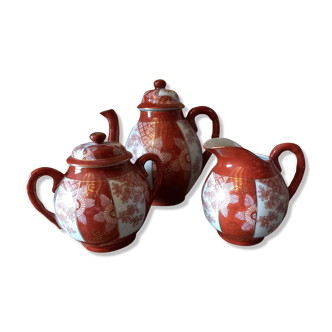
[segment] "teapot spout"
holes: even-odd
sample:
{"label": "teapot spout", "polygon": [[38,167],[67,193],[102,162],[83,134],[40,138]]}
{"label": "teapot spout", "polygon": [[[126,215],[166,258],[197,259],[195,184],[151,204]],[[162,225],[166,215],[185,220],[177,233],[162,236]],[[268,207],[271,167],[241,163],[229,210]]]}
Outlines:
{"label": "teapot spout", "polygon": [[101,112],[100,114],[107,118],[109,125],[109,132],[108,141],[119,142],[119,123],[117,113],[112,109]]}

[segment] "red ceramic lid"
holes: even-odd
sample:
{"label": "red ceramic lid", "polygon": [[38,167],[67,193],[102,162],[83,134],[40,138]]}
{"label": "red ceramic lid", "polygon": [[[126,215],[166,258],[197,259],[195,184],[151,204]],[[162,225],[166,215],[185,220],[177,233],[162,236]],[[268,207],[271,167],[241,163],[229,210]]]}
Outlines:
{"label": "red ceramic lid", "polygon": [[167,89],[165,89],[166,85],[166,81],[160,79],[154,82],[155,90],[150,90],[144,93],[141,103],[138,106],[139,109],[167,110],[172,109],[183,108],[185,107],[180,101],[179,97],[175,91]]}
{"label": "red ceramic lid", "polygon": [[95,132],[90,135],[91,142],[79,145],[72,152],[71,156],[67,159],[67,163],[73,166],[77,166],[90,168],[103,167],[121,163],[128,160],[132,158],[132,154],[126,150],[124,146],[118,142],[114,142],[104,141],[106,138],[106,134],[99,132]]}

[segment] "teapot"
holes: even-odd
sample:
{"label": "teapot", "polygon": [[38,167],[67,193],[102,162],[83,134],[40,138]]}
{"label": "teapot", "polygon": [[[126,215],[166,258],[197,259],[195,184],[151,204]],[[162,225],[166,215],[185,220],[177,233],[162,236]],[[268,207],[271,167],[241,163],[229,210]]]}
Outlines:
{"label": "teapot", "polygon": [[[242,246],[248,246],[258,244],[267,236],[274,232],[280,225],[286,214],[289,202],[300,185],[305,169],[305,161],[303,152],[298,145],[291,143],[278,144],[272,151],[269,157],[261,154],[255,154],[243,148],[234,141],[224,138],[209,139],[203,146],[208,151],[212,152],[217,158],[217,163],[209,174],[203,185],[201,198],[205,216],[221,237],[227,242]],[[296,172],[291,184],[287,187],[281,174],[281,169],[278,158],[281,153],[288,150],[296,154],[297,162]]]}
{"label": "teapot", "polygon": [[[84,247],[90,251],[102,253],[121,249],[134,241],[138,230],[142,227],[151,206],[153,200],[160,187],[162,178],[162,163],[159,157],[151,153],[144,154],[133,163],[130,161],[132,154],[119,142],[119,132],[118,119],[114,110],[107,111],[111,122],[110,129],[110,141],[105,141],[106,137],[105,133],[97,132],[90,135],[91,142],[79,145],[73,150],[71,155],[67,160],[69,167],[65,175],[55,169],[47,167],[38,168],[31,173],[27,186],[27,190],[29,198],[34,207],[59,228],[63,229],[72,237],[81,242]],[[37,180],[45,174],[53,178],[54,205],[55,213],[48,211],[37,196],[36,187]],[[156,164],[157,175],[152,191],[149,185],[144,165],[148,161],[152,161]]]}
{"label": "teapot", "polygon": [[[172,90],[166,89],[166,82],[163,80],[155,80],[154,85],[155,89],[147,91],[143,96],[142,102],[137,106],[140,111],[140,116],[139,120],[130,133],[126,143],[126,149],[133,154],[132,162],[134,162],[142,155],[146,153],[153,153],[159,156],[163,164],[163,174],[161,186],[153,202],[153,205],[166,206],[175,205],[180,203],[184,200],[186,195],[192,188],[211,155],[209,151],[202,152],[201,144],[196,134],[198,130],[194,120],[197,115],[204,114],[208,116],[212,122],[212,138],[219,137],[220,126],[217,114],[210,108],[205,106],[201,106],[191,109],[186,118],[183,114],[182,108],[186,107],[181,102],[176,92]],[[151,187],[157,178],[156,168],[153,161],[148,161],[145,165],[148,175],[148,180]],[[109,117],[108,111],[100,113],[107,118]]]}

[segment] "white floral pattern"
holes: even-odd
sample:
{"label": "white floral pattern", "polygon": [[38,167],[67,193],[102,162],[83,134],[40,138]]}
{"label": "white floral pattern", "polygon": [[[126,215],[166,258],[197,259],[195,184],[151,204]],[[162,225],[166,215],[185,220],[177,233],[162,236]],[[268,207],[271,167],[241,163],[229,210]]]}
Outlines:
{"label": "white floral pattern", "polygon": [[254,237],[263,237],[268,235],[275,231],[279,226],[284,218],[286,214],[288,205],[289,197],[288,189],[280,175],[273,177],[274,178],[255,180],[257,196],[257,220],[255,229],[255,233]]}
{"label": "white floral pattern", "polygon": [[116,207],[116,215],[118,223],[119,237],[121,238],[129,235],[138,230],[143,223],[146,215],[146,202],[142,188],[134,173],[127,173],[125,175],[115,178],[109,180],[114,204]]}
{"label": "white floral pattern", "polygon": [[87,190],[87,185],[83,185],[83,186],[79,188],[77,195],[76,208],[76,214],[78,221],[79,221],[85,225],[87,224],[86,216],[84,214],[86,208],[90,208],[94,206],[95,204],[95,200],[86,198],[85,197]]}
{"label": "white floral pattern", "polygon": [[161,160],[163,164],[167,163],[168,162],[172,159],[172,155],[170,153],[166,152],[161,153],[160,148],[161,150],[162,144],[162,137],[159,137],[154,140],[154,144],[152,149],[152,153],[155,153]]}
{"label": "white floral pattern", "polygon": [[115,178],[99,181],[86,181],[72,180],[65,177],[56,189],[54,201],[55,215],[58,223],[70,236],[79,241],[84,242],[111,240],[116,240],[132,234],[138,231],[143,223],[151,203],[151,192],[145,177],[140,175],[137,171],[131,171]]}
{"label": "white floral pattern", "polygon": [[245,239],[262,238],[270,234],[278,228],[286,213],[289,199],[288,189],[280,175],[270,178],[256,180],[239,178],[229,178],[225,176],[220,176],[212,171],[208,177],[203,187],[202,194],[202,200],[205,216],[214,228],[223,233],[235,236],[243,237]]}
{"label": "white floral pattern", "polygon": [[239,197],[236,195],[230,195],[230,193],[234,187],[234,183],[232,182],[226,183],[228,177],[223,177],[213,172],[216,184],[216,189],[218,193],[218,197],[216,201],[213,201],[212,207],[219,210],[224,217],[227,218],[228,216],[228,205],[237,203],[239,201]]}
{"label": "white floral pattern", "polygon": [[55,214],[57,220],[61,227],[71,236],[75,239],[80,241],[84,241],[78,229],[76,218],[76,197],[79,184],[79,181],[72,180],[65,178],[58,187],[56,191],[54,200]]}
{"label": "white floral pattern", "polygon": [[251,229],[255,226],[257,214],[257,207],[253,199],[250,195],[246,194],[245,199],[245,206],[247,207],[246,211],[242,212],[241,211],[236,213],[234,216],[240,220],[245,220],[247,221],[243,224],[242,229],[246,231]]}
{"label": "white floral pattern", "polygon": [[191,145],[197,140],[197,136],[195,132],[192,127],[188,121],[189,120],[181,120],[177,122],[180,123],[183,129],[183,133],[185,137],[186,141],[189,145]]}
{"label": "white floral pattern", "polygon": [[234,204],[239,202],[239,197],[236,195],[231,195],[230,193],[234,187],[234,183],[232,182],[227,183],[228,177],[223,177],[213,172],[211,172],[208,179],[203,187],[202,196],[202,200],[204,212],[206,217],[213,227],[220,231],[221,231],[219,219],[219,211],[226,219],[228,216],[228,208],[229,204]]}
{"label": "white floral pattern", "polygon": [[99,212],[99,213],[94,216],[94,220],[95,220],[99,222],[107,222],[105,229],[107,233],[108,232],[110,231],[117,225],[117,221],[116,217],[114,203],[113,205],[112,200],[107,197],[103,194],[100,197],[102,207],[104,207],[104,211]]}
{"label": "white floral pattern", "polygon": [[[184,171],[190,171],[191,169],[191,161],[190,152],[187,145],[185,141],[179,138],[174,138],[175,143],[177,147],[181,149],[180,155],[178,161],[181,167]],[[178,170],[177,164],[175,167],[174,165],[174,170]]]}
{"label": "white floral pattern", "polygon": [[144,181],[138,173],[135,174],[138,183],[143,191],[145,199],[148,202],[150,202],[151,199],[150,194],[150,189],[151,191],[149,184],[145,179]]}

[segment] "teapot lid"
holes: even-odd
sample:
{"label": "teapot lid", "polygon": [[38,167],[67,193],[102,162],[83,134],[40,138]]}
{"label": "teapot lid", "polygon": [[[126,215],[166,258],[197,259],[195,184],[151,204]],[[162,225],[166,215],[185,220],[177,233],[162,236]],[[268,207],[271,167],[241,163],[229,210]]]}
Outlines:
{"label": "teapot lid", "polygon": [[104,167],[121,163],[131,159],[132,158],[132,154],[126,150],[124,146],[120,142],[115,142],[105,141],[106,137],[105,133],[99,132],[95,132],[90,135],[91,142],[79,145],[73,150],[71,156],[67,158],[67,163],[72,166],[78,166],[88,168],[93,168]]}
{"label": "teapot lid", "polygon": [[146,91],[143,96],[141,103],[136,107],[142,110],[165,110],[176,109],[185,107],[180,101],[178,94],[174,90],[165,89],[166,85],[166,81],[159,79],[154,82],[155,89]]}

